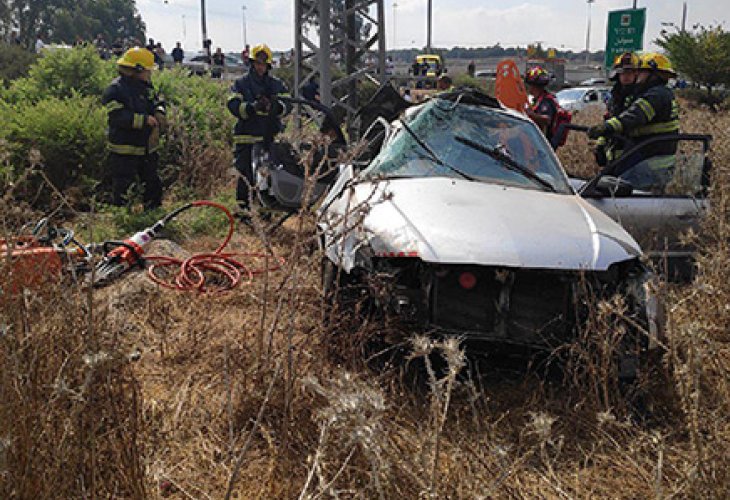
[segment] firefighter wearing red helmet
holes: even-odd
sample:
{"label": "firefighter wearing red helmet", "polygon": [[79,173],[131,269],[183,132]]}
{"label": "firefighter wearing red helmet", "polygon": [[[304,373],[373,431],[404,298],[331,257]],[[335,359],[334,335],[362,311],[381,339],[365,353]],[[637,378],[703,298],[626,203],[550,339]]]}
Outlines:
{"label": "firefighter wearing red helmet", "polygon": [[527,115],[535,122],[545,135],[550,142],[552,138],[553,124],[560,108],[555,96],[546,89],[551,80],[550,76],[547,70],[540,66],[534,66],[527,71],[524,79],[528,93],[532,98],[533,103],[531,107],[526,110]]}
{"label": "firefighter wearing red helmet", "polygon": [[266,149],[282,129],[281,118],[289,112],[290,108],[277,99],[277,96],[289,95],[283,82],[270,74],[273,58],[270,48],[264,44],[258,44],[250,51],[251,68],[249,73],[235,81],[231,89],[232,94],[227,103],[228,110],[238,119],[234,130],[235,164],[239,174],[236,192],[236,198],[241,210],[241,219],[245,222],[250,221],[249,188],[254,185],[254,173],[252,167],[252,153],[254,144],[262,144]]}
{"label": "firefighter wearing red helmet", "polygon": [[112,183],[112,204],[120,206],[128,203],[127,191],[138,178],[144,188],[143,199],[146,210],[161,206],[162,192],[162,183],[158,174],[158,149],[161,128],[165,127],[165,105],[154,95],[151,80],[151,72],[155,67],[154,54],[145,48],[133,47],[126,51],[117,62],[118,69],[120,76],[113,81],[103,94],[102,101],[108,112],[108,167]]}

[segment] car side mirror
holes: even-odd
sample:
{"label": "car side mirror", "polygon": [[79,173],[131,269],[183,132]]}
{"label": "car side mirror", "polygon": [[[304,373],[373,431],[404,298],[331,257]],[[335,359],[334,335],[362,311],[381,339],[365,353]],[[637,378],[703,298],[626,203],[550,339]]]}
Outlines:
{"label": "car side mirror", "polygon": [[618,197],[626,197],[631,195],[633,191],[633,187],[631,183],[618,177],[610,176],[606,175],[601,177],[598,181],[595,187],[597,192],[605,196]]}

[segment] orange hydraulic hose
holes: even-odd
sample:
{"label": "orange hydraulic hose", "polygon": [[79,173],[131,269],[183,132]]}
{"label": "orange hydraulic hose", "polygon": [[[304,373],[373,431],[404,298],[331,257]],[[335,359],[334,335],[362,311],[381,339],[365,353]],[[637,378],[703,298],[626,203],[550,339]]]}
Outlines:
{"label": "orange hydraulic hose", "polygon": [[[200,293],[220,293],[229,291],[241,284],[250,284],[255,275],[279,269],[284,263],[284,259],[260,253],[236,253],[224,252],[232,237],[235,227],[235,219],[226,207],[218,203],[210,201],[196,201],[182,209],[206,206],[216,208],[224,212],[229,222],[229,230],[224,240],[214,252],[195,254],[184,260],[169,256],[148,256],[146,260],[154,263],[148,267],[148,275],[152,281],[165,288],[181,291],[196,291]],[[241,261],[241,258],[264,259],[273,258],[275,264],[265,269],[253,269]],[[164,276],[158,271],[177,266],[177,272],[167,272]]]}

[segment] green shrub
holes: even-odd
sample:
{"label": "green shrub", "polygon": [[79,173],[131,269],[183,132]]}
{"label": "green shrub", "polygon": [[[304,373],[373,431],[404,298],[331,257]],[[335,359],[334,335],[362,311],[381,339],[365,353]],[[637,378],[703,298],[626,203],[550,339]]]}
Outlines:
{"label": "green shrub", "polygon": [[112,63],[100,59],[94,47],[89,46],[66,49],[56,49],[52,51],[44,51],[43,56],[37,59],[30,69],[27,77],[18,79],[12,82],[10,88],[5,91],[3,96],[4,100],[13,103],[35,103],[49,97],[62,98],[71,96],[74,92],[83,96],[95,96],[100,97],[103,91],[115,75],[116,71]]}
{"label": "green shrub", "polygon": [[[68,99],[48,98],[32,105],[0,103],[0,110],[7,118],[0,123],[0,141],[6,141],[12,163],[18,173],[29,166],[28,159],[32,149],[39,151],[46,176],[61,191],[72,187],[80,202],[87,197],[94,182],[102,177],[105,154],[106,113],[95,97],[85,97],[73,93]],[[49,192],[37,202],[44,206],[52,196]],[[31,183],[30,189],[38,184]]]}
{"label": "green shrub", "polygon": [[175,189],[176,194],[186,192],[193,197],[207,197],[228,178],[232,152],[232,137],[235,120],[226,107],[229,90],[229,84],[203,76],[191,76],[183,69],[178,68],[153,75],[153,81],[159,96],[167,102],[169,127],[164,137],[160,154],[161,175],[165,185],[182,183],[185,189]]}
{"label": "green shrub", "polygon": [[166,101],[169,108],[176,108],[179,112],[176,116],[177,120],[182,119],[184,127],[194,131],[199,134],[198,139],[212,140],[230,143],[233,127],[235,120],[226,107],[227,98],[230,92],[227,84],[204,76],[189,75],[187,71],[180,67],[153,74],[153,83],[160,98]]}
{"label": "green shrub", "polygon": [[494,82],[490,80],[479,79],[472,77],[465,73],[453,76],[453,83],[454,87],[469,87],[481,90],[493,95],[494,87]]}
{"label": "green shrub", "polygon": [[0,43],[0,82],[5,86],[9,85],[11,81],[22,77],[26,76],[31,65],[36,59],[36,55],[19,46]]}

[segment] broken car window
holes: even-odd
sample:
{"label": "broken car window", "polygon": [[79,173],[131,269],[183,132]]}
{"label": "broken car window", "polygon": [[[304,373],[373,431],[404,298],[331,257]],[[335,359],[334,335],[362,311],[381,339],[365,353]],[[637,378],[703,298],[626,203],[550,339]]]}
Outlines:
{"label": "broken car window", "polygon": [[412,134],[402,129],[396,135],[382,150],[362,175],[367,179],[401,177],[460,177],[459,173],[447,166],[452,166],[477,181],[531,189],[541,189],[540,185],[524,175],[505,166],[504,162],[492,158],[457,140],[456,136],[466,138],[487,148],[498,150],[555,188],[558,193],[571,193],[566,177],[540,132],[532,123],[483,106],[456,104],[438,99],[434,99],[408,120],[409,127],[418,138],[437,154],[446,165],[431,161]]}

